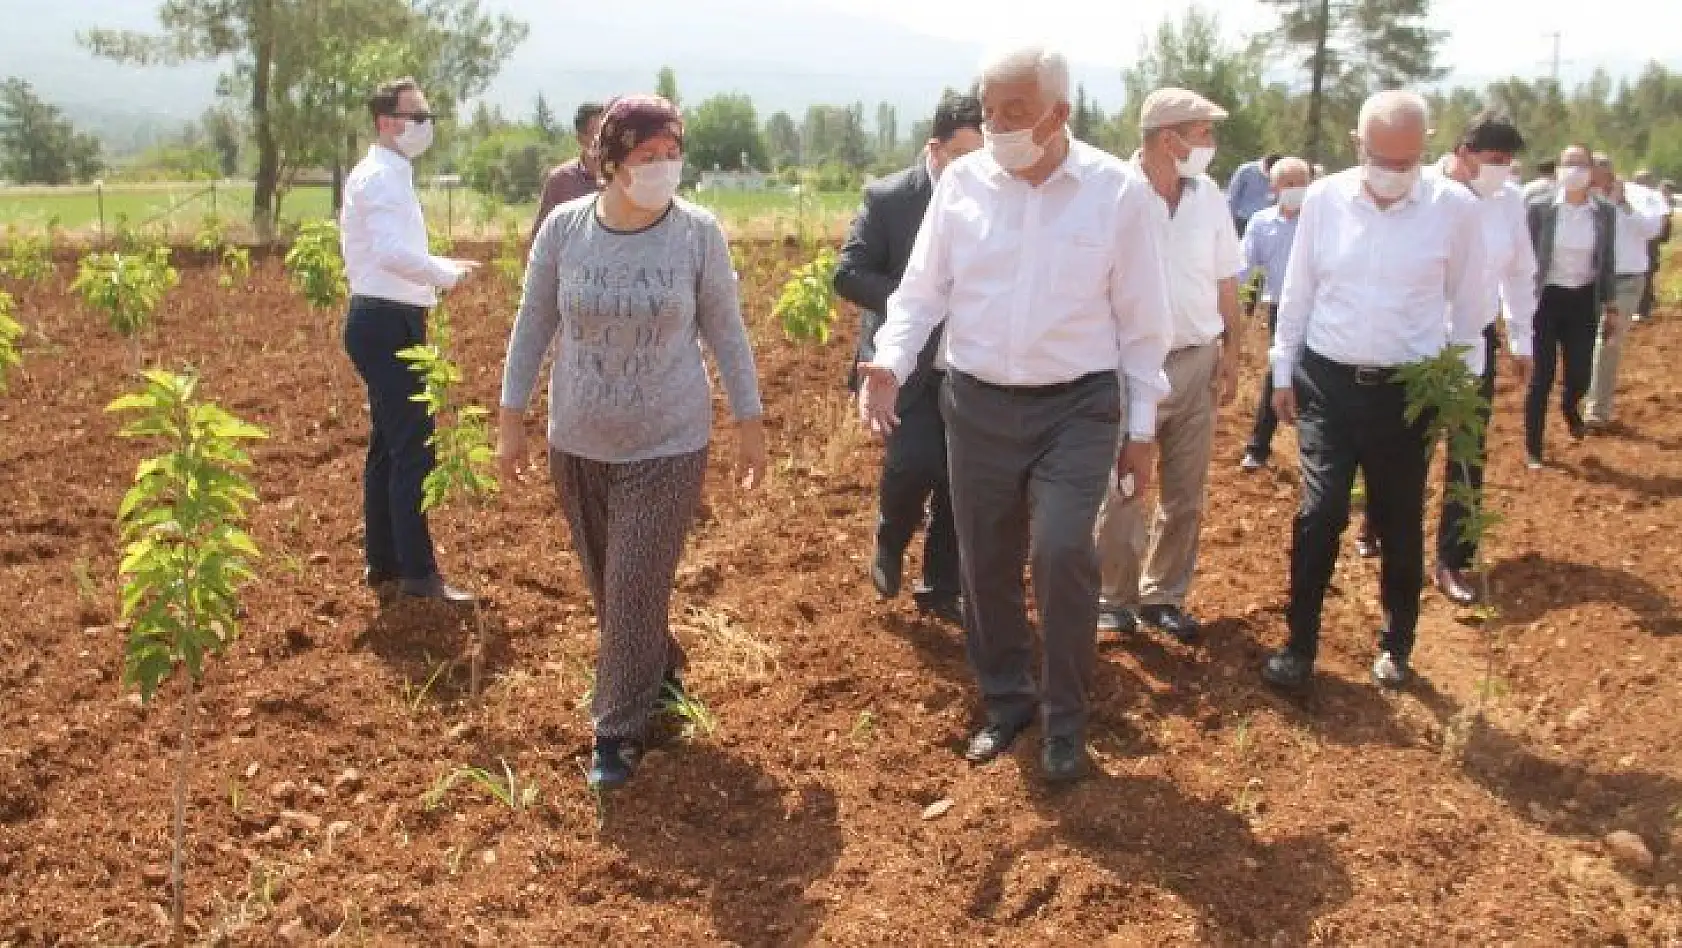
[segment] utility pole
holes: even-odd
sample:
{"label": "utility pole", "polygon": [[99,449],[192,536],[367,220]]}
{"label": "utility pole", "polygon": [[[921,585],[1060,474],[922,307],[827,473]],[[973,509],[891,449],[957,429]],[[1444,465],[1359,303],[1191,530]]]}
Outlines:
{"label": "utility pole", "polygon": [[1550,67],[1550,76],[1557,87],[1561,81],[1561,66],[1572,64],[1573,60],[1562,59],[1561,51],[1562,45],[1562,32],[1556,31],[1542,35],[1552,39],[1552,52],[1551,59],[1544,60],[1542,64]]}

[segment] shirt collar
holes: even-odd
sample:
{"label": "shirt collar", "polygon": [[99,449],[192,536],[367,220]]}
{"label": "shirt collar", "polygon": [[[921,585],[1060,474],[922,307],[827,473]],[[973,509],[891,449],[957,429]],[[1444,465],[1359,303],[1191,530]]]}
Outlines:
{"label": "shirt collar", "polygon": [[[1075,138],[1065,130],[1065,134],[1068,135],[1069,149],[1064,159],[1048,176],[1042,186],[1062,176],[1068,176],[1078,181],[1082,179],[1090,164],[1090,156],[1083,150],[1089,147]],[[989,152],[985,160],[991,165],[990,175],[995,181],[1015,177],[995,161]]]}
{"label": "shirt collar", "polygon": [[374,142],[370,147],[370,155],[380,162],[412,170],[412,162],[405,156],[393,149],[389,148],[378,142]]}

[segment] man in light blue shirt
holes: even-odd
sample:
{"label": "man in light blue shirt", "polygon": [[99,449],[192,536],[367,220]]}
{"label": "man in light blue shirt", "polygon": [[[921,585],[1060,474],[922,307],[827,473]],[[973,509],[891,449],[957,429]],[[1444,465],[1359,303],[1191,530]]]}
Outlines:
{"label": "man in light blue shirt", "polygon": [[1270,172],[1280,156],[1273,154],[1244,163],[1234,172],[1229,182],[1227,197],[1237,231],[1242,237],[1250,219],[1258,212],[1270,206],[1273,201]]}
{"label": "man in light blue shirt", "polygon": [[[1239,275],[1240,282],[1246,282],[1257,268],[1264,273],[1259,305],[1267,319],[1270,337],[1275,327],[1275,311],[1296,233],[1299,211],[1311,177],[1311,167],[1301,158],[1287,157],[1274,161],[1271,167],[1269,191],[1278,198],[1278,203],[1256,212],[1251,218],[1242,238],[1243,270]],[[1253,430],[1241,463],[1241,470],[1249,474],[1265,466],[1271,452],[1271,442],[1278,423],[1272,404],[1272,378],[1265,375]]]}

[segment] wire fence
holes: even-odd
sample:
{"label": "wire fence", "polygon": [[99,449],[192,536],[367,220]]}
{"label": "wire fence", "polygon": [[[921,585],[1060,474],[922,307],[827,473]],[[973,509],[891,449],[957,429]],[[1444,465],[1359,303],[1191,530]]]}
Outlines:
{"label": "wire fence", "polygon": [[[214,223],[229,241],[256,243],[252,227],[253,185],[245,180],[143,184],[96,184],[84,186],[0,188],[0,231],[53,232],[68,242],[104,245],[125,230],[153,235],[171,242],[188,241]],[[794,237],[812,231],[834,238],[844,233],[858,202],[857,193],[799,194],[788,188],[769,188],[759,191],[713,191],[687,195],[717,213],[733,236],[754,239]],[[456,241],[496,241],[511,231],[523,235],[533,226],[537,204],[507,204],[445,180],[433,180],[418,191],[431,229]],[[330,185],[295,185],[281,196],[276,232],[283,236],[300,222],[333,216],[333,194]]]}

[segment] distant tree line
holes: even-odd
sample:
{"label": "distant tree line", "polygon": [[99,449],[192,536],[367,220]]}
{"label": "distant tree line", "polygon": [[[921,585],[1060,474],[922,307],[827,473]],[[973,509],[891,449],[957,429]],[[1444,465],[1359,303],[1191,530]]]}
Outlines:
{"label": "distant tree line", "polygon": [[[271,223],[287,190],[308,175],[342,176],[366,144],[369,124],[362,101],[379,78],[415,74],[445,120],[427,165],[503,202],[535,199],[548,168],[578,153],[568,104],[539,95],[529,114],[512,118],[480,101],[466,116],[457,107],[481,95],[527,31],[523,23],[483,12],[480,0],[163,0],[158,34],[92,30],[81,38],[95,54],[125,62],[163,64],[217,58],[232,64],[217,86],[221,102],[179,137],[155,147],[116,172],[125,177],[168,179],[253,176],[258,224]],[[1069,125],[1076,136],[1124,157],[1138,146],[1137,109],[1147,92],[1164,84],[1194,88],[1228,108],[1212,173],[1222,177],[1244,160],[1270,152],[1300,153],[1336,168],[1355,161],[1351,132],[1361,101],[1375,89],[1398,86],[1432,89],[1436,151],[1447,150],[1475,112],[1489,106],[1509,112],[1530,142],[1532,159],[1556,154],[1564,144],[1580,140],[1613,155],[1623,167],[1647,166],[1664,177],[1682,177],[1682,75],[1654,62],[1634,80],[1615,82],[1602,70],[1570,90],[1550,79],[1509,78],[1483,88],[1440,88],[1439,33],[1425,26],[1430,0],[1260,0],[1278,9],[1277,29],[1237,44],[1224,38],[1216,15],[1195,6],[1178,19],[1166,20],[1142,42],[1133,65],[1123,71],[1124,101],[1109,111],[1077,87]],[[762,117],[746,93],[719,94],[694,103],[682,98],[674,70],[665,66],[654,77],[654,89],[685,108],[690,172],[752,169],[830,189],[855,188],[863,177],[909,164],[928,137],[929,116],[904,116],[890,103],[816,104],[798,116],[781,111]],[[21,184],[86,181],[105,170],[97,140],[76,128],[19,78],[0,84],[0,178]]]}

